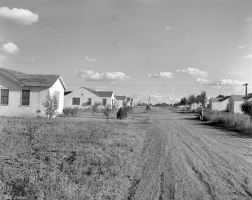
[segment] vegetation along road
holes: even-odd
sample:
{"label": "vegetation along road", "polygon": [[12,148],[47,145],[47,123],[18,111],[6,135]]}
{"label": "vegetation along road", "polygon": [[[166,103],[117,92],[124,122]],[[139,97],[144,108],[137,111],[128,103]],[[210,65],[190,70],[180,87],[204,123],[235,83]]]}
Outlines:
{"label": "vegetation along road", "polygon": [[252,138],[248,136],[241,136],[236,133],[217,128],[195,119],[195,115],[187,113],[181,113],[166,109],[164,110],[154,108],[148,115],[150,123],[154,125],[147,135],[148,139],[145,146],[143,159],[139,168],[139,173],[136,173],[130,192],[128,199],[135,199],[139,200],[152,199],[166,200],[171,199],[200,199],[204,200],[211,199],[235,199],[239,200],[252,199]]}

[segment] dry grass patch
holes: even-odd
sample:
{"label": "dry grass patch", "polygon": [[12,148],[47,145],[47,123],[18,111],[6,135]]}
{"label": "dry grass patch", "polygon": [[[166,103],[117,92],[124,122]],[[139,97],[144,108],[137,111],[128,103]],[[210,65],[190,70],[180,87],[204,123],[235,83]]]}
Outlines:
{"label": "dry grass patch", "polygon": [[235,131],[240,131],[244,132],[248,134],[252,134],[252,126],[250,118],[248,115],[240,114],[234,114],[223,112],[211,111],[213,112],[208,112],[204,113],[204,120],[209,121],[216,124],[220,124],[232,129],[237,130]]}
{"label": "dry grass patch", "polygon": [[42,119],[1,118],[0,147],[0,199],[57,199],[61,200],[68,199],[114,199],[116,200],[125,198],[136,170],[139,159],[140,161],[144,140],[145,132],[147,124],[135,124],[129,121],[124,123],[115,121],[109,124],[105,122],[85,121],[80,118],[61,118],[48,120]]}

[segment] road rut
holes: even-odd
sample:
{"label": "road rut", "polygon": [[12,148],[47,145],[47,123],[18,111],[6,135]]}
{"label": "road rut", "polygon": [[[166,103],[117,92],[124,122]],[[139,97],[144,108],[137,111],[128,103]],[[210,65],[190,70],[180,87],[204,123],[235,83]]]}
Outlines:
{"label": "road rut", "polygon": [[137,183],[135,190],[129,199],[152,199],[165,200],[174,199],[183,200],[195,199],[209,200],[216,199],[231,200],[229,199],[245,200],[252,199],[252,138],[239,135],[233,132],[230,132],[206,125],[206,123],[196,120],[194,115],[188,114],[175,113],[170,110],[155,109],[150,112],[148,116],[153,124],[153,130],[150,130],[149,136],[150,144],[142,165],[142,174],[138,176]]}

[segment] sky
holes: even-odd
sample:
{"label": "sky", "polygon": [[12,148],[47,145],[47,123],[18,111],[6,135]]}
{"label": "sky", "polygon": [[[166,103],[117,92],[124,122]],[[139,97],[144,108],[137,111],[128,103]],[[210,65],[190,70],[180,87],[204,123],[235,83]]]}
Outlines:
{"label": "sky", "polygon": [[248,92],[252,94],[252,0],[246,0],[17,0],[0,0],[0,67],[35,74],[58,74],[62,76],[68,90],[75,90],[82,86],[100,90],[113,90],[116,95],[125,95],[134,98],[135,102],[147,102],[150,95],[151,103],[165,102],[174,103],[185,97],[205,91],[209,97],[215,97],[219,95],[245,94],[244,83],[248,83]]}

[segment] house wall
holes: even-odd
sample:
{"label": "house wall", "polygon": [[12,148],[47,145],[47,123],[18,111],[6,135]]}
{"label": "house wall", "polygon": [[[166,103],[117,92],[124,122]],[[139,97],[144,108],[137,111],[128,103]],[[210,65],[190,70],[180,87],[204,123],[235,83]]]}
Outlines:
{"label": "house wall", "polygon": [[210,110],[212,111],[216,110],[217,111],[225,111],[229,110],[228,107],[228,99],[225,100],[221,102],[212,102],[210,99],[209,106]]}
{"label": "house wall", "polygon": [[232,113],[242,113],[242,111],[240,109],[240,105],[245,101],[234,101],[232,97],[230,97],[229,100],[229,112]]}
{"label": "house wall", "polygon": [[242,113],[241,108],[240,110],[240,105],[245,101],[234,101],[234,111],[232,112],[237,113]]}
{"label": "house wall", "polygon": [[[87,104],[88,102],[88,98],[91,98],[91,105],[92,105],[96,102],[98,102],[102,104],[102,100],[103,98],[107,99],[107,105],[112,105],[112,100],[115,99],[113,93],[112,97],[99,97],[95,95],[87,90],[83,88],[81,88],[77,90],[70,93],[66,95],[65,94],[64,101],[64,107],[70,107],[87,108],[91,106]],[[72,105],[72,99],[75,98],[80,98],[80,105]]]}
{"label": "house wall", "polygon": [[[8,105],[0,105],[0,115],[3,116],[36,116],[40,115],[41,116],[45,116],[45,109],[43,105],[43,102],[46,98],[50,91],[51,94],[56,91],[59,92],[59,108],[57,112],[62,113],[64,101],[64,89],[59,79],[55,82],[53,86],[49,88],[35,87],[22,87],[20,86],[16,83],[0,75],[0,89],[9,89],[9,100]],[[29,105],[21,105],[22,95],[22,89],[25,89],[30,90],[30,100]]]}
{"label": "house wall", "polygon": [[[64,107],[71,107],[86,108],[91,106],[87,104],[88,102],[88,98],[91,98],[91,105],[93,105],[95,101],[101,103],[100,98],[92,93],[82,88],[79,89],[68,94],[64,96]],[[72,105],[72,99],[75,98],[80,98],[80,105]]]}
{"label": "house wall", "polygon": [[229,103],[228,99],[227,99],[223,101],[222,101],[220,105],[220,110],[223,111],[229,111],[228,103]]}
{"label": "house wall", "polygon": [[[43,115],[44,113],[44,109],[42,105],[42,102],[47,94],[48,94],[48,89],[35,87],[22,87],[20,86],[16,83],[0,75],[0,89],[9,89],[9,100],[8,105],[0,105],[0,115],[3,116],[33,115]],[[29,89],[30,91],[30,102],[28,106],[24,105],[21,105],[21,99],[22,89]],[[42,111],[38,114],[37,112],[38,110]]]}
{"label": "house wall", "polygon": [[190,105],[190,110],[196,110],[198,107],[199,109],[199,105],[200,104],[194,103]]}
{"label": "house wall", "polygon": [[59,79],[49,88],[50,95],[51,94],[55,93],[53,92],[58,92],[59,95],[58,96],[59,105],[58,106],[58,113],[62,113],[64,105],[64,89]]}
{"label": "house wall", "polygon": [[123,107],[123,100],[116,100],[116,105],[118,108]]}

